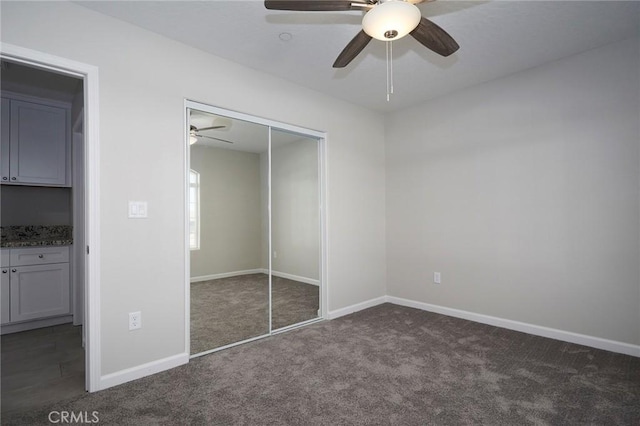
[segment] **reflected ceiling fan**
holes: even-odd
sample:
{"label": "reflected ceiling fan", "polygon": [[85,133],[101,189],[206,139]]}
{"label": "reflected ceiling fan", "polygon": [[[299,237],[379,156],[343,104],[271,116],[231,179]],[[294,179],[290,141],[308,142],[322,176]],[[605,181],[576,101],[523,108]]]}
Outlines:
{"label": "reflected ceiling fan", "polygon": [[226,143],[233,144],[234,142],[219,138],[211,136],[200,134],[200,132],[209,130],[220,129],[226,128],[228,126],[224,125],[213,126],[198,128],[194,125],[190,125],[190,144],[192,145],[197,142],[198,138],[205,138],[214,140]]}
{"label": "reflected ceiling fan", "polygon": [[338,11],[361,10],[366,11],[362,23],[363,28],[347,45],[337,58],[333,65],[334,68],[342,68],[349,64],[364,48],[374,38],[384,41],[395,41],[409,34],[424,46],[438,54],[446,57],[457,51],[460,45],[443,29],[429,20],[421,16],[421,12],[416,5],[426,0],[265,0],[265,8],[272,10],[303,11]]}

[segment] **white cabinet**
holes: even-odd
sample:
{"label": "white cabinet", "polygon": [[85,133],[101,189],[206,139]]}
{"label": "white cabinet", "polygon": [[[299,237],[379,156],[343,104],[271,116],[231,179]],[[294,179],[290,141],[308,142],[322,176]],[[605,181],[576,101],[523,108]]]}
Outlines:
{"label": "white cabinet", "polygon": [[9,266],[10,264],[11,250],[7,248],[2,248],[4,249],[0,249],[0,259],[1,265],[2,267]]}
{"label": "white cabinet", "polygon": [[11,265],[10,286],[10,318],[11,322],[30,320],[59,315],[70,314],[69,275],[69,263],[65,264],[53,264],[15,267]]}
{"label": "white cabinet", "polygon": [[60,247],[38,247],[3,249],[2,254],[3,265],[8,265],[2,267],[2,324],[8,324],[70,314],[70,279],[69,246]]}
{"label": "white cabinet", "polygon": [[10,271],[9,267],[10,261],[10,249],[1,249],[0,252],[1,267],[0,274],[1,283],[0,302],[0,308],[1,324],[9,323],[10,319]]}
{"label": "white cabinet", "polygon": [[9,267],[2,267],[0,275],[1,283],[0,304],[1,324],[4,324],[10,322],[10,282]]}
{"label": "white cabinet", "polygon": [[65,246],[41,246],[43,247],[23,248],[18,248],[10,249],[9,262],[10,266],[36,265],[58,263],[69,263],[69,249]]}
{"label": "white cabinet", "polygon": [[10,178],[9,168],[10,162],[9,156],[10,148],[10,100],[2,97],[0,111],[1,115],[0,156],[0,173],[3,183],[7,183]]}
{"label": "white cabinet", "polygon": [[2,142],[0,156],[2,184],[11,184],[51,186],[70,186],[70,109],[58,103],[41,100],[36,101],[20,99],[12,97],[2,97]]}

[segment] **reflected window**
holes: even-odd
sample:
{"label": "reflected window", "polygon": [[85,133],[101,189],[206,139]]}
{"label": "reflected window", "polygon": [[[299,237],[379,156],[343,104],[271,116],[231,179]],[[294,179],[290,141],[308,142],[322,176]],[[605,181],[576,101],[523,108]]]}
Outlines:
{"label": "reflected window", "polygon": [[189,179],[189,221],[190,229],[189,233],[190,247],[191,250],[198,250],[200,247],[200,174],[190,168]]}

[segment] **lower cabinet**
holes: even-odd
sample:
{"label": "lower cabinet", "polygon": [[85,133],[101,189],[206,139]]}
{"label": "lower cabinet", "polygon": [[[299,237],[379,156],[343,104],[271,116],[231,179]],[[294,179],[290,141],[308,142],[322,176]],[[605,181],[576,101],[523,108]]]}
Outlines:
{"label": "lower cabinet", "polygon": [[54,264],[30,266],[11,267],[10,299],[11,303],[10,310],[10,318],[12,322],[30,320],[59,315],[69,314],[70,310],[69,277],[69,263],[63,264]]}
{"label": "lower cabinet", "polygon": [[3,249],[3,264],[0,275],[2,279],[1,312],[2,325],[18,323],[70,314],[70,279],[69,246],[49,247]]}
{"label": "lower cabinet", "polygon": [[10,278],[9,271],[8,267],[3,267],[0,275],[1,281],[1,292],[0,296],[1,306],[0,305],[1,323],[4,324],[10,322]]}

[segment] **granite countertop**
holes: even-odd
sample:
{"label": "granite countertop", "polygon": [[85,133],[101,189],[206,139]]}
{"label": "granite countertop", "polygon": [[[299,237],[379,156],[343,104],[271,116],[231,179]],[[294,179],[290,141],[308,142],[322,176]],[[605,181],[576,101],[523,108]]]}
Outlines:
{"label": "granite countertop", "polygon": [[0,247],[5,248],[31,247],[38,246],[63,246],[73,244],[73,230],[72,226],[64,225],[23,225],[19,226],[7,226],[1,227]]}

